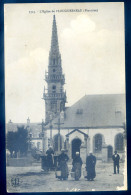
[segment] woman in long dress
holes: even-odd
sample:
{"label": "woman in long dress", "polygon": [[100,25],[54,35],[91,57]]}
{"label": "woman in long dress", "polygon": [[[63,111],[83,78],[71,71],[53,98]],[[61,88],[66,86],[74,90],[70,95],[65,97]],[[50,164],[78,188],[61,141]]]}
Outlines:
{"label": "woman in long dress", "polygon": [[67,161],[69,160],[69,156],[68,158],[67,154],[65,154],[65,149],[64,151],[62,148],[61,153],[58,157],[58,170],[62,171],[61,172],[61,176],[57,176],[57,178],[61,179],[62,181],[62,179],[65,180],[68,178],[68,170]]}
{"label": "woman in long dress", "polygon": [[82,164],[82,160],[79,154],[79,152],[76,152],[76,154],[75,158],[74,158],[72,163],[73,167],[72,169],[74,173],[75,171],[75,180],[79,180],[79,179],[81,176],[81,169],[83,162]]}

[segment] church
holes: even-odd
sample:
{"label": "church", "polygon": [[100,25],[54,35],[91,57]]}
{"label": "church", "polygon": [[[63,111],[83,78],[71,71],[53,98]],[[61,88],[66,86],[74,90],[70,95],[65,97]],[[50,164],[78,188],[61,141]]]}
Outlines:
{"label": "church", "polygon": [[[84,163],[86,158],[90,151],[100,160],[107,162],[111,160],[113,152],[117,150],[120,155],[122,160],[124,161],[126,152],[125,150],[126,146],[125,131],[126,112],[125,107],[125,94],[111,94],[89,95],[84,95],[80,100],[75,103],[70,107],[66,107],[67,98],[66,95],[66,91],[64,91],[65,77],[63,73],[61,55],[59,49],[57,28],[55,14],[53,17],[52,33],[51,44],[49,55],[48,71],[45,74],[45,80],[47,85],[44,89],[43,98],[45,102],[45,122],[43,128],[37,124],[30,123],[30,119],[27,119],[27,123],[24,124],[29,130],[31,137],[31,141],[32,145],[35,145],[38,149],[42,149],[44,146],[44,151],[46,151],[50,145],[54,149],[55,155],[59,154],[63,147],[71,160],[74,157],[76,152],[79,151]],[[7,129],[11,129],[17,125],[10,123],[7,124]],[[43,136],[41,136],[41,128],[43,133]]]}
{"label": "church", "polygon": [[75,155],[76,151],[79,151],[82,158],[85,162],[86,155],[90,150],[96,155],[97,159],[102,159],[105,161],[109,161],[111,158],[114,150],[117,150],[120,154],[122,159],[124,156],[124,141],[125,119],[125,94],[93,95],[86,95],[77,102],[70,107],[65,107],[67,96],[66,98],[66,93],[64,90],[65,77],[62,71],[61,56],[59,49],[57,29],[56,20],[54,15],[53,22],[52,31],[51,48],[49,53],[49,57],[48,72],[46,72],[45,79],[47,83],[47,89],[44,90],[43,98],[45,101],[45,122],[49,124],[46,127],[47,130],[46,133],[51,145],[56,153],[60,152],[61,148],[64,148],[71,159]]}

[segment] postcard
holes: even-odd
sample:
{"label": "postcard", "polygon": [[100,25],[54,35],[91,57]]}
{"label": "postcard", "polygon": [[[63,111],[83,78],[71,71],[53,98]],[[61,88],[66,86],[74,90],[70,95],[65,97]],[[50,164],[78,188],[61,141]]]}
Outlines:
{"label": "postcard", "polygon": [[112,191],[127,190],[127,158],[126,119],[125,64],[124,9],[124,3],[120,2],[110,2],[106,3],[42,3],[4,4],[4,33],[5,55],[5,93],[6,115],[6,184],[8,192],[60,192],[83,191]]}

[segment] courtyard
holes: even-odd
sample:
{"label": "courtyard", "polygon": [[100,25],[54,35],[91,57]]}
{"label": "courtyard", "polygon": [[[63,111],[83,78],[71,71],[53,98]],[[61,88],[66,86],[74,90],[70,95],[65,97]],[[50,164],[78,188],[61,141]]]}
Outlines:
{"label": "courtyard", "polygon": [[[85,168],[85,164],[83,164],[82,169],[82,175],[79,181],[75,181],[71,176],[70,173],[67,181],[61,181],[56,178],[55,177],[55,173],[54,171],[46,172],[42,171],[40,164],[36,163],[34,166],[28,167],[7,167],[7,191],[10,192],[56,192],[83,191],[109,191],[126,190],[126,175],[124,179],[124,163],[120,163],[120,173],[118,174],[113,174],[113,163],[102,163],[101,161],[97,161],[96,166],[96,178],[92,181],[88,181],[84,178],[83,173],[83,172]],[[68,168],[69,166],[69,173],[72,167],[69,163]],[[16,184],[18,185],[14,185],[15,177],[16,179]]]}

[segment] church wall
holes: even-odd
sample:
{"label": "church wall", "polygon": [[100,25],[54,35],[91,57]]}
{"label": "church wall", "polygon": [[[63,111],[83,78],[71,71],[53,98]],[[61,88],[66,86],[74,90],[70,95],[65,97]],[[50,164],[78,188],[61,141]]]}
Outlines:
{"label": "church wall", "polygon": [[104,139],[106,145],[111,145],[113,147],[113,151],[115,150],[114,145],[115,147],[115,137],[118,133],[122,133],[125,131],[121,128],[115,129],[110,128],[112,129],[89,129],[90,144],[90,148],[93,152],[93,139],[96,134],[100,134],[103,135]]}
{"label": "church wall", "polygon": [[[124,131],[124,129],[120,128],[115,129],[111,128],[112,129],[78,129],[81,131],[85,133],[89,136],[90,140],[90,150],[94,151],[93,150],[93,139],[96,134],[100,134],[104,136],[103,137],[105,142],[105,144],[110,145],[114,148],[115,140],[115,136],[119,133],[123,133]],[[69,137],[69,142],[70,144],[72,140],[77,137],[81,139],[84,143],[84,135],[76,131],[77,132],[72,133]],[[61,130],[60,133],[64,138],[64,142],[66,139],[66,134],[67,134],[74,130],[72,129],[64,129],[66,130]],[[58,131],[57,129],[53,129],[52,132],[52,139],[57,133],[58,135]],[[47,137],[50,137],[50,130],[48,130],[47,133]]]}
{"label": "church wall", "polygon": [[[109,145],[113,147],[113,153],[115,149],[115,136],[120,133],[123,133],[124,131],[124,129],[120,128],[111,128],[109,129],[79,129],[79,130],[88,135],[87,143],[86,147],[85,144],[84,135],[81,133],[77,131],[76,131],[69,135],[69,155],[71,158],[72,152],[72,143],[73,139],[78,138],[80,139],[82,143],[81,146],[81,155],[84,154],[84,156],[82,156],[83,160],[86,156],[86,152],[88,154],[90,150],[93,152],[94,152],[93,149],[94,148],[93,144],[94,140],[94,136],[97,134],[101,134],[103,138],[103,143],[105,143],[108,147]],[[64,142],[66,139],[66,135],[74,130],[75,129],[64,129],[66,130],[61,130],[60,133],[62,136]],[[99,153],[95,153],[97,159],[102,159],[102,151]],[[52,139],[57,133],[58,135],[58,130],[56,129],[54,130],[53,128],[52,133]],[[48,130],[47,132],[47,136],[49,139],[50,135],[50,130]],[[120,155],[122,158],[123,154],[123,153],[121,153]],[[83,150],[84,152],[84,153],[82,152]]]}

